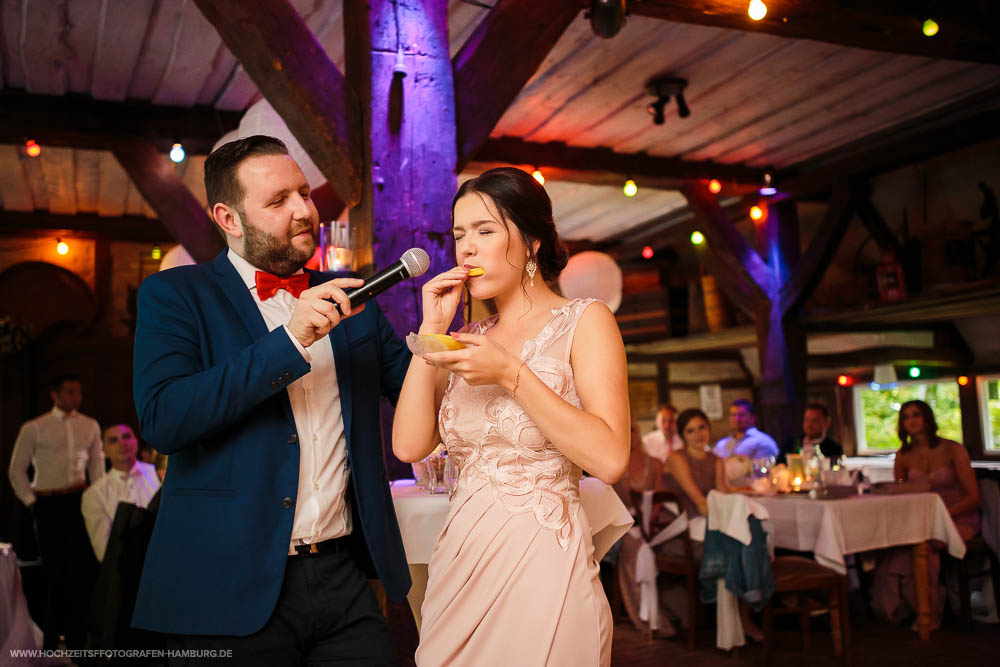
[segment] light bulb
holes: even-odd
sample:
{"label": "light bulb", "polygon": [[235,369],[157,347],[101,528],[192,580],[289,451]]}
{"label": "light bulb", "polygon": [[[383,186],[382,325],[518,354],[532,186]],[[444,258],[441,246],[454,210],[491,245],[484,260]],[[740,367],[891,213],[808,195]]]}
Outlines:
{"label": "light bulb", "polygon": [[160,247],[158,244],[153,246],[151,253],[151,258],[154,260],[160,260],[162,256],[162,252]]}
{"label": "light bulb", "polygon": [[764,18],[767,13],[767,6],[760,0],[751,0],[748,9],[748,14],[751,19],[758,21]]}
{"label": "light bulb", "polygon": [[646,259],[650,259],[654,256],[654,251],[652,247],[647,245],[642,250],[642,257]]}
{"label": "light bulb", "polygon": [[749,212],[750,217],[755,221],[758,221],[762,219],[764,215],[762,208],[759,206],[752,206]]}
{"label": "light bulb", "polygon": [[545,185],[545,179],[541,171],[537,168],[532,172],[532,177],[541,185]]}
{"label": "light bulb", "polygon": [[635,196],[638,190],[637,185],[634,180],[628,179],[625,183],[623,188],[623,192],[625,196],[630,198]]}
{"label": "light bulb", "polygon": [[939,26],[932,18],[927,18],[922,25],[922,31],[924,35],[928,37],[932,37],[936,35],[939,31]]}
{"label": "light bulb", "polygon": [[690,237],[690,241],[693,245],[698,246],[704,243],[705,238],[702,232],[696,230],[692,232]]}
{"label": "light bulb", "polygon": [[32,157],[36,157],[40,155],[41,149],[40,145],[38,145],[36,141],[30,139],[25,141],[25,152],[27,156]]}
{"label": "light bulb", "polygon": [[172,161],[176,163],[181,163],[185,159],[186,155],[185,151],[180,143],[174,143],[169,153],[169,156]]}
{"label": "light bulb", "polygon": [[58,239],[57,240],[57,245],[56,250],[59,255],[64,255],[68,254],[69,250],[69,246],[64,242]]}

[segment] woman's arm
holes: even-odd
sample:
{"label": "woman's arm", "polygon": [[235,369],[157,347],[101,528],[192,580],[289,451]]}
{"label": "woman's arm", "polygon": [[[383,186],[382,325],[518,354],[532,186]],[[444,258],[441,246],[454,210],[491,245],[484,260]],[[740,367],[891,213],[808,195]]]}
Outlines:
{"label": "woman's arm", "polygon": [[976,508],[980,505],[980,496],[978,484],[968,453],[962,445],[956,442],[948,440],[943,443],[949,447],[951,455],[951,462],[956,475],[965,491],[965,496],[959,501],[948,507],[950,516],[956,516]]}
{"label": "woman's arm", "polygon": [[742,493],[749,494],[751,490],[747,487],[737,487],[730,485],[725,466],[725,460],[721,458],[716,457],[715,466],[715,489],[725,493]]}
{"label": "woman's arm", "polygon": [[894,461],[893,468],[893,479],[898,483],[906,482],[908,478],[907,456],[897,451]]}
{"label": "woman's arm", "polygon": [[679,456],[671,454],[668,458],[666,464],[667,472],[673,476],[689,498],[695,503],[702,515],[707,515],[707,499],[695,482],[687,459],[683,456]]}

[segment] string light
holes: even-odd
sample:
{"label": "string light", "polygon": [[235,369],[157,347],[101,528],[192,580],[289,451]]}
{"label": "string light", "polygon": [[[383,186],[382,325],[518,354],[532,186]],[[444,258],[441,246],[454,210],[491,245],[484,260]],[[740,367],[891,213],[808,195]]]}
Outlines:
{"label": "string light", "polygon": [[56,251],[60,255],[67,255],[69,251],[69,246],[64,242],[60,239],[57,239]]}
{"label": "string light", "polygon": [[755,21],[763,20],[767,13],[767,6],[760,0],[751,0],[748,7],[748,14],[751,19]]}
{"label": "string light", "polygon": [[722,189],[722,185],[717,179],[713,179],[709,181],[708,188],[711,193],[716,194],[720,193]]}
{"label": "string light", "polygon": [[628,179],[625,183],[623,188],[623,192],[625,196],[630,198],[635,196],[638,190],[636,182],[632,179]]}
{"label": "string light", "polygon": [[853,380],[850,376],[846,375],[840,375],[837,379],[838,385],[845,387],[851,386],[853,384]]}
{"label": "string light", "polygon": [[155,244],[152,249],[151,254],[151,258],[154,260],[160,260],[162,256],[162,252],[160,246],[157,244]]}
{"label": "string light", "polygon": [[763,209],[759,206],[755,205],[756,206],[751,207],[749,211],[750,218],[755,221],[759,221],[764,217],[764,213]]}
{"label": "string light", "polygon": [[909,368],[908,374],[912,378],[917,378],[921,376],[921,371],[919,367],[913,366]]}
{"label": "string light", "polygon": [[650,259],[654,256],[654,251],[652,247],[647,245],[642,248],[642,257],[646,259]]}
{"label": "string light", "polygon": [[695,246],[700,246],[705,242],[705,238],[702,232],[696,230],[691,233],[690,240],[691,244]]}
{"label": "string light", "polygon": [[25,152],[27,156],[32,157],[38,157],[41,152],[41,148],[35,140],[29,139],[25,141]]}
{"label": "string light", "polygon": [[962,375],[957,378],[957,383],[961,386],[967,386],[969,383],[969,378],[966,376]]}
{"label": "string light", "polygon": [[545,182],[545,179],[541,171],[537,168],[532,172],[532,176],[539,184],[544,186]]}
{"label": "string light", "polygon": [[169,153],[169,156],[172,161],[176,163],[181,163],[186,158],[186,154],[180,142],[174,143]]}
{"label": "string light", "polygon": [[928,37],[932,37],[936,35],[939,31],[939,26],[932,18],[928,18],[923,21],[922,27],[922,31],[924,35]]}

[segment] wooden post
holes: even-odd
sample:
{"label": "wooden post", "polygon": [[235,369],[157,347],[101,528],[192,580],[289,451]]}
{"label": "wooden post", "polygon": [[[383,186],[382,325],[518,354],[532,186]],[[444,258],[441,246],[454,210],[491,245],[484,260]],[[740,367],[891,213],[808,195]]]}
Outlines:
{"label": "wooden post", "polygon": [[[455,265],[450,229],[451,200],[457,187],[454,90],[448,38],[447,1],[371,0],[367,2],[346,2],[344,8],[346,75],[348,83],[361,101],[361,202],[349,210],[349,223],[360,231],[358,265],[369,271],[392,264],[410,247],[424,248],[432,262],[425,277],[402,284],[378,297],[380,303],[397,332],[404,335],[419,328],[420,285],[434,275]],[[393,74],[398,49],[402,49],[406,75]]]}

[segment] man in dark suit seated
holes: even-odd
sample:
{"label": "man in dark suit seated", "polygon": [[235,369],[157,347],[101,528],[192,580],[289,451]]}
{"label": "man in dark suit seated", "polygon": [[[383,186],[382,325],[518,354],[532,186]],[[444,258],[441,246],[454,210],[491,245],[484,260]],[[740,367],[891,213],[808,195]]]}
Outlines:
{"label": "man in dark suit seated", "polygon": [[134,360],[134,396],[144,438],[170,460],[135,605],[133,627],[167,634],[167,648],[185,654],[229,656],[239,665],[394,665],[392,640],[368,578],[378,578],[389,598],[401,602],[411,583],[386,475],[379,423],[380,397],[396,402],[411,355],[374,300],[353,309],[343,289],[362,285],[362,280],[302,270],[317,246],[318,216],[307,180],[280,140],[254,135],[219,146],[205,161],[206,192],[213,219],[230,247],[208,263],[171,269],[147,277],[139,291]]}
{"label": "man in dark suit seated", "polygon": [[786,440],[783,444],[781,452],[778,458],[778,463],[786,463],[786,454],[802,454],[804,459],[814,457],[818,448],[820,455],[828,458],[833,462],[844,454],[842,446],[827,434],[831,425],[831,418],[827,406],[820,402],[809,402],[806,407],[803,418],[803,434]]}

